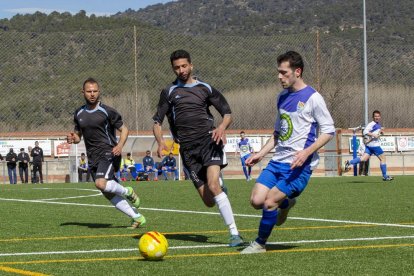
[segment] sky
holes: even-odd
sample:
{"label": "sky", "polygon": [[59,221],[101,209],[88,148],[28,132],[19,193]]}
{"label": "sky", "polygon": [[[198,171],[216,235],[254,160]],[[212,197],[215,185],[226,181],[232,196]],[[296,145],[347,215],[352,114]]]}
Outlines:
{"label": "sky", "polygon": [[37,11],[48,14],[54,11],[61,12],[68,12],[75,14],[81,10],[86,10],[87,15],[94,14],[97,16],[108,16],[118,12],[127,10],[129,8],[135,10],[159,3],[165,3],[175,1],[173,0],[0,0],[0,19],[8,18],[9,19],[17,14],[31,14]]}

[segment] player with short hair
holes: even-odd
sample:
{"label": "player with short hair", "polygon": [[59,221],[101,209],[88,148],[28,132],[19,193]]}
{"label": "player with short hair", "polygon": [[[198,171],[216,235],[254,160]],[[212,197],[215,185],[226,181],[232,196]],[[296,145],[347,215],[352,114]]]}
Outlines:
{"label": "player with short hair", "polygon": [[380,123],[381,119],[381,115],[380,111],[376,110],[372,113],[373,121],[368,124],[363,131],[363,139],[365,146],[365,151],[362,157],[358,157],[354,159],[345,161],[344,170],[346,172],[350,170],[350,166],[356,164],[360,163],[362,161],[366,161],[370,159],[371,155],[375,154],[380,161],[380,167],[383,177],[383,181],[392,181],[394,178],[391,176],[387,175],[386,156],[385,158],[384,152],[380,145],[379,137],[383,134],[382,128]]}
{"label": "player with short hair", "polygon": [[[244,242],[239,234],[235,221],[231,205],[227,195],[220,186],[220,171],[228,164],[223,148],[223,141],[225,141],[225,131],[232,121],[230,106],[224,96],[212,86],[192,76],[193,66],[189,52],[183,50],[177,50],[172,53],[170,57],[172,68],[177,78],[172,84],[162,90],[156,113],[153,118],[154,122],[153,132],[158,144],[157,156],[162,157],[162,151],[167,150],[163,136],[161,127],[166,115],[175,142],[180,144],[180,153],[182,157],[184,166],[188,171],[191,179],[200,196],[207,207],[213,207],[216,203],[222,217],[230,232],[230,241],[229,246],[239,246]],[[214,126],[214,118],[208,109],[212,105],[219,112],[223,119],[216,129]]]}
{"label": "player with short hair", "polygon": [[246,166],[245,162],[251,155],[252,152],[253,154],[253,149],[247,137],[245,137],[245,132],[241,130],[240,135],[240,139],[237,143],[237,148],[236,152],[240,152],[240,157],[243,170],[245,176],[247,181],[251,181],[251,169],[253,169],[249,166]]}
{"label": "player with short hair", "polygon": [[[296,199],[303,191],[307,185],[312,173],[319,161],[318,150],[332,139],[335,132],[334,123],[323,98],[313,87],[307,85],[302,78],[304,66],[302,56],[298,53],[291,50],[277,57],[278,73],[279,81],[284,89],[277,98],[278,115],[276,120],[274,133],[262,149],[245,161],[248,166],[252,166],[261,161],[271,150],[276,149],[273,157],[257,180],[251,194],[251,205],[256,209],[262,209],[262,217],[259,225],[258,236],[252,243],[241,252],[242,254],[261,253],[266,251],[265,246],[274,226],[282,225],[286,220],[289,210],[296,204]],[[321,133],[318,138],[318,128]]]}
{"label": "player with short hair", "polygon": [[[100,100],[100,90],[98,82],[94,78],[89,78],[83,82],[82,93],[85,99],[86,104],[76,110],[74,116],[75,130],[67,135],[67,142],[76,144],[80,142],[83,135],[90,167],[89,167],[96,186],[111,203],[119,210],[133,219],[131,228],[136,228],[146,224],[146,218],[134,210],[124,198],[125,197],[132,203],[134,207],[138,208],[140,201],[134,190],[130,187],[124,187],[118,183],[115,174],[119,169],[121,158],[122,149],[128,137],[128,130],[122,119],[121,115],[113,108],[103,104]],[[120,131],[120,137],[118,143],[116,139],[116,130]]]}

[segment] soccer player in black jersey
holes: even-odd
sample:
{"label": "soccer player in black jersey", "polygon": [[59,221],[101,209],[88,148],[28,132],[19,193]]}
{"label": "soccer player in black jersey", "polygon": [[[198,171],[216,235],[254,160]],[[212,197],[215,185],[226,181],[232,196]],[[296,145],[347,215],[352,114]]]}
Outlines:
{"label": "soccer player in black jersey", "polygon": [[[154,122],[153,132],[158,144],[158,156],[162,158],[162,150],[166,148],[162,133],[162,124],[165,116],[167,116],[171,132],[175,141],[180,144],[180,153],[182,157],[184,166],[188,170],[191,179],[200,196],[207,207],[212,207],[217,204],[221,215],[230,232],[230,246],[240,246],[243,242],[236,225],[231,205],[226,193],[220,188],[220,171],[228,164],[223,149],[223,143],[225,139],[225,131],[232,121],[230,107],[225,98],[220,92],[208,84],[197,79],[192,76],[193,67],[189,53],[183,50],[177,50],[171,54],[170,59],[173,71],[177,77],[175,81],[166,88],[162,90],[156,113],[153,118]],[[216,129],[214,125],[214,119],[208,108],[212,105],[220,113],[223,119],[220,125]]]}
{"label": "soccer player in black jersey", "polygon": [[[67,142],[76,144],[80,142],[83,135],[87,152],[89,167],[96,186],[111,203],[119,210],[133,219],[131,228],[136,228],[144,225],[146,221],[145,217],[133,209],[125,199],[124,196],[130,201],[134,207],[138,208],[140,203],[139,198],[131,187],[124,187],[116,181],[115,174],[119,169],[121,158],[122,149],[128,137],[128,129],[123,123],[121,115],[113,108],[103,104],[100,101],[100,90],[98,82],[94,79],[90,78],[84,81],[82,92],[87,103],[75,111],[74,118],[75,130],[67,135]],[[120,137],[118,143],[116,140],[116,130],[120,131]]]}

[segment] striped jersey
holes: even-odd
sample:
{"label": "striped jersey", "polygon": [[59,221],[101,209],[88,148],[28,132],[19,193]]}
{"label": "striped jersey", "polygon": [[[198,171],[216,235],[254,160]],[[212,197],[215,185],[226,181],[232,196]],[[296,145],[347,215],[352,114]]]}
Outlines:
{"label": "striped jersey", "polygon": [[[310,146],[316,141],[318,134],[318,130],[322,133],[334,135],[335,129],[333,120],[327,108],[324,100],[320,93],[310,86],[306,86],[305,88],[295,92],[291,92],[287,89],[283,90],[279,95],[277,101],[278,114],[275,125],[275,133],[278,137],[277,144],[275,148],[275,153],[272,159],[274,161],[284,163],[292,163],[295,157],[296,152],[300,151]],[[312,170],[316,167],[319,161],[319,155],[315,151],[303,165],[310,165]]]}

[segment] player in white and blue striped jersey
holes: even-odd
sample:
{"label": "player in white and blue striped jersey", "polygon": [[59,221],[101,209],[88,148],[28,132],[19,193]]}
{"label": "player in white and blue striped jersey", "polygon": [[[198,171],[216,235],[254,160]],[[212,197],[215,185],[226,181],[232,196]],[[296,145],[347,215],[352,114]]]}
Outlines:
{"label": "player in white and blue striped jersey", "polygon": [[360,163],[362,161],[367,161],[373,154],[379,158],[380,162],[380,167],[384,181],[392,181],[393,177],[387,174],[386,158],[384,152],[380,145],[379,137],[383,134],[381,125],[380,123],[381,119],[381,115],[380,111],[376,110],[373,113],[373,121],[368,124],[365,128],[363,132],[364,139],[363,139],[365,146],[365,151],[363,155],[354,159],[345,161],[344,171],[346,172],[350,170],[350,166],[356,164]]}
{"label": "player in white and blue striped jersey", "polygon": [[246,166],[245,161],[250,157],[252,152],[253,152],[253,149],[247,137],[245,137],[245,132],[241,130],[240,135],[240,139],[237,143],[237,152],[241,153],[240,154],[240,157],[243,170],[246,180],[249,181],[251,180],[251,168],[250,166]]}
{"label": "player in white and blue striped jersey", "polygon": [[258,236],[252,243],[241,252],[242,254],[261,253],[266,251],[265,246],[274,226],[282,225],[286,220],[289,210],[296,204],[296,199],[306,187],[313,171],[316,167],[319,159],[317,151],[332,139],[335,133],[334,123],[323,98],[314,88],[305,84],[302,75],[304,66],[302,57],[296,52],[290,51],[277,57],[279,81],[284,89],[279,95],[277,101],[278,114],[275,126],[274,134],[260,151],[246,160],[247,166],[253,166],[264,158],[271,150],[276,149],[273,157],[257,180],[251,194],[251,205],[256,209],[262,209],[262,217],[259,225]]}

